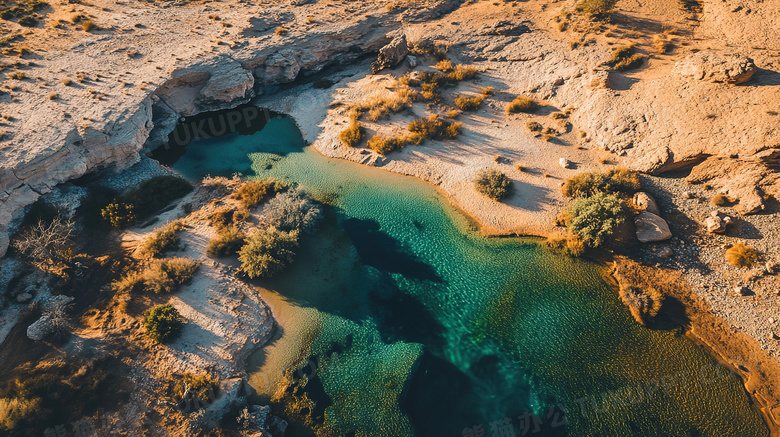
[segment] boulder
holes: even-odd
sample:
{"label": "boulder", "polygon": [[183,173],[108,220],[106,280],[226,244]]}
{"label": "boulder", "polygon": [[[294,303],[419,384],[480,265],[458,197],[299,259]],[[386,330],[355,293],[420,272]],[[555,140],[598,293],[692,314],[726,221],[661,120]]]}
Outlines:
{"label": "boulder", "polygon": [[633,198],[633,203],[636,208],[641,211],[644,211],[660,216],[661,214],[656,202],[652,196],[645,192],[637,192]]}
{"label": "boulder", "polygon": [[408,66],[411,68],[415,68],[418,64],[418,59],[416,56],[412,55],[407,55],[406,59],[407,61]]}
{"label": "boulder", "polygon": [[570,167],[571,164],[570,161],[565,158],[561,157],[560,159],[559,157],[559,164],[562,168],[566,169]]}
{"label": "boulder", "polygon": [[24,292],[16,296],[16,301],[19,303],[23,303],[28,301],[32,299],[33,298],[32,294]]}
{"label": "boulder", "polygon": [[406,35],[402,34],[396,37],[388,44],[380,49],[377,60],[372,65],[372,72],[375,74],[382,70],[382,69],[395,66],[405,59],[409,52]]}
{"label": "boulder", "polygon": [[722,234],[726,233],[728,225],[732,223],[731,217],[717,211],[712,211],[711,215],[705,220],[705,224],[709,233],[716,234]]}
{"label": "boulder", "polygon": [[669,247],[664,247],[658,252],[658,256],[662,258],[666,259],[674,255],[674,251]]}
{"label": "boulder", "polygon": [[634,220],[636,232],[636,238],[643,243],[662,241],[671,238],[672,234],[666,221],[658,215],[648,212],[642,212],[635,217]]}
{"label": "boulder", "polygon": [[45,314],[35,322],[28,327],[27,331],[27,335],[29,339],[36,341],[40,341],[44,339],[55,332],[56,329],[49,315]]}
{"label": "boulder", "polygon": [[749,80],[757,70],[757,68],[752,59],[735,53],[724,53],[713,50],[703,50],[688,56],[684,59],[676,63],[673,71],[678,74],[700,80],[714,82],[722,82],[732,84],[740,84]]}
{"label": "boulder", "polygon": [[749,287],[742,286],[738,286],[734,288],[734,290],[735,294],[739,296],[747,296],[751,294],[751,291],[747,288]]}

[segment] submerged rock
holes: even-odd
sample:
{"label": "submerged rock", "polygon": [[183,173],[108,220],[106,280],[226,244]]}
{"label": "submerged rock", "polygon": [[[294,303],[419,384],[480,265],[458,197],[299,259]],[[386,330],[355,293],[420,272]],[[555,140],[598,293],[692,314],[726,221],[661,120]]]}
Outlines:
{"label": "submerged rock", "polygon": [[691,77],[698,80],[714,82],[722,82],[732,84],[740,84],[749,80],[758,69],[751,58],[734,53],[723,53],[712,50],[704,50],[690,55],[675,65],[674,71],[682,76]]}
{"label": "submerged rock", "polygon": [[666,221],[658,215],[648,212],[642,212],[634,218],[636,230],[636,236],[639,241],[643,243],[661,241],[673,237]]}

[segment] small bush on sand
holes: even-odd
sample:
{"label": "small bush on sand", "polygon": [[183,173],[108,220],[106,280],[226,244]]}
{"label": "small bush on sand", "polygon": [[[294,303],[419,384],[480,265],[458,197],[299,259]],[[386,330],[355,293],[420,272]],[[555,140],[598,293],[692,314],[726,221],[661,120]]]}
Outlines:
{"label": "small bush on sand", "polygon": [[484,87],[480,92],[481,95],[486,96],[492,96],[495,94],[494,87],[492,86],[487,86],[489,87]]}
{"label": "small bush on sand", "polygon": [[537,132],[542,131],[543,127],[543,125],[535,121],[529,121],[526,123],[526,127],[532,132]]}
{"label": "small bush on sand", "polygon": [[272,228],[258,230],[248,238],[246,243],[239,252],[239,260],[241,264],[241,270],[247,274],[250,278],[271,277],[281,273],[293,260],[298,244],[298,231],[285,232]]}
{"label": "small bush on sand", "polygon": [[537,102],[533,99],[529,97],[523,96],[519,96],[511,102],[507,108],[507,112],[510,114],[521,113],[531,113],[537,110],[539,106]]}
{"label": "small bush on sand", "polygon": [[493,169],[483,169],[478,172],[473,182],[476,191],[496,201],[499,201],[508,196],[511,189],[512,183],[510,179],[505,174]]}
{"label": "small bush on sand", "polygon": [[272,180],[251,180],[243,183],[239,189],[231,197],[240,201],[241,205],[244,209],[248,209],[256,207],[276,192],[283,190],[286,185],[280,182]]}
{"label": "small bush on sand", "polygon": [[376,135],[367,141],[367,147],[372,150],[382,155],[386,155],[396,150],[399,150],[406,145],[406,138],[399,136],[390,137],[382,135]]}
{"label": "small bush on sand", "polygon": [[129,273],[118,280],[112,283],[112,288],[115,292],[123,294],[145,292],[143,291],[158,293],[169,293],[177,291],[181,286],[190,282],[194,276],[199,264],[186,258],[171,258],[162,260],[155,260],[140,271]]}
{"label": "small bush on sand", "polygon": [[141,249],[141,253],[150,257],[158,257],[168,251],[178,249],[179,239],[178,232],[184,228],[183,222],[177,220],[157,229],[151,236],[146,239]]}
{"label": "small bush on sand", "polygon": [[576,11],[587,14],[595,18],[605,18],[614,10],[618,0],[581,0],[576,6]]}
{"label": "small bush on sand", "polygon": [[18,25],[19,24],[26,27],[34,27],[37,25],[37,21],[33,16],[29,15],[21,17],[18,21]]}
{"label": "small bush on sand", "polygon": [[725,257],[729,264],[735,267],[744,268],[750,268],[759,260],[759,254],[757,250],[751,246],[746,245],[742,243],[737,243],[727,250],[725,254]]}
{"label": "small bush on sand", "polygon": [[463,111],[476,111],[480,106],[485,98],[486,97],[483,95],[473,97],[459,96],[455,97],[455,103],[458,108]]}
{"label": "small bush on sand", "polygon": [[85,31],[91,31],[97,28],[96,24],[91,20],[87,20],[82,23],[82,29]]}
{"label": "small bush on sand", "polygon": [[272,199],[268,203],[264,211],[266,218],[270,224],[283,231],[298,231],[302,233],[309,233],[314,231],[322,220],[323,216],[320,207],[308,199],[305,193],[301,190],[296,188],[283,193],[279,193]]}
{"label": "small bush on sand", "polygon": [[237,253],[245,243],[245,234],[237,228],[232,226],[231,226],[220,229],[217,237],[209,241],[206,248],[206,254],[211,257],[220,258],[233,255]]}
{"label": "small bush on sand", "polygon": [[285,28],[280,26],[281,27],[277,27],[274,33],[275,35],[280,36],[286,35],[288,32],[289,31]]}
{"label": "small bush on sand", "polygon": [[204,406],[211,404],[216,398],[217,391],[219,386],[219,381],[207,374],[194,374],[186,371],[178,380],[174,386],[174,396],[183,402],[192,402],[193,405]]}
{"label": "small bush on sand", "polygon": [[725,194],[721,193],[719,193],[714,196],[713,195],[712,201],[711,201],[714,206],[718,206],[722,207],[729,206],[733,203],[733,201],[730,197]]}
{"label": "small bush on sand", "polygon": [[145,312],[143,322],[146,329],[146,335],[153,340],[160,343],[168,342],[179,336],[183,325],[178,311],[170,304],[167,303],[158,305],[150,309]]}
{"label": "small bush on sand", "polygon": [[592,196],[597,193],[621,193],[630,194],[641,189],[641,183],[636,172],[622,168],[618,168],[603,172],[583,172],[567,179],[562,187],[562,192],[565,196],[573,198]]}
{"label": "small bush on sand", "polygon": [[426,119],[422,118],[414,119],[407,127],[412,134],[408,141],[419,144],[425,139],[437,140],[444,139],[453,139],[459,135],[462,127],[462,123],[445,120],[441,119],[438,115],[433,114]]}
{"label": "small bush on sand", "polygon": [[365,136],[364,129],[360,122],[354,121],[348,128],[339,133],[339,138],[343,144],[349,147],[355,147],[359,145]]}
{"label": "small bush on sand", "polygon": [[600,192],[590,197],[577,198],[568,209],[568,221],[567,225],[571,233],[580,237],[588,247],[600,247],[608,241],[613,240],[629,216],[622,200],[615,195]]}
{"label": "small bush on sand", "polygon": [[635,45],[627,45],[615,48],[613,51],[610,59],[605,64],[612,66],[615,70],[622,71],[639,67],[645,59],[645,56],[640,54],[635,53]]}
{"label": "small bush on sand", "polygon": [[368,113],[367,117],[369,121],[377,121],[383,117],[391,113],[395,113],[407,108],[410,108],[418,97],[418,93],[407,87],[403,87],[390,96],[383,96],[370,98],[353,106],[352,109],[357,115],[354,120],[364,113]]}

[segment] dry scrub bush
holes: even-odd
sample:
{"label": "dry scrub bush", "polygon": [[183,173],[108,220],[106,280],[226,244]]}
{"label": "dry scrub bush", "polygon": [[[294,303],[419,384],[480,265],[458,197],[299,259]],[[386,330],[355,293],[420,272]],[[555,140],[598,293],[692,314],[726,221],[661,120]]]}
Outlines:
{"label": "dry scrub bush", "polygon": [[449,60],[443,60],[438,62],[435,66],[435,68],[442,72],[447,73],[453,70],[455,68],[454,67],[453,63]]}
{"label": "dry scrub bush", "polygon": [[158,229],[150,236],[145,241],[141,249],[142,254],[149,257],[158,257],[168,251],[178,249],[179,239],[178,232],[184,228],[184,224],[178,220],[166,225]]}
{"label": "dry scrub bush", "polygon": [[233,194],[232,197],[240,201],[241,205],[244,209],[248,209],[256,207],[273,194],[284,189],[287,185],[282,182],[270,180],[252,180],[244,182]]}
{"label": "dry scrub bush", "polygon": [[545,242],[545,246],[553,250],[559,251],[569,256],[576,257],[582,256],[586,251],[586,246],[583,240],[578,236],[570,234],[564,237],[548,237]]}
{"label": "dry scrub bush", "polygon": [[635,47],[632,43],[632,45],[621,46],[613,50],[611,57],[606,63],[607,65],[612,66],[615,70],[622,71],[639,67],[643,62],[646,56],[635,53]]}
{"label": "dry scrub bush", "polygon": [[421,118],[416,119],[408,125],[408,129],[412,134],[408,140],[411,142],[419,144],[425,139],[437,140],[444,139],[453,139],[459,135],[462,127],[462,123],[443,120],[434,114],[425,119]]}
{"label": "dry scrub bush", "polygon": [[380,154],[385,155],[402,148],[406,145],[406,136],[395,136],[391,137],[382,135],[376,135],[367,141],[367,147],[372,150]]}
{"label": "dry scrub bush", "polygon": [[193,405],[206,406],[213,402],[216,398],[217,391],[219,386],[219,381],[215,378],[207,374],[194,374],[186,371],[178,380],[174,386],[173,390],[175,397],[183,402],[191,402],[192,400]]}
{"label": "dry scrub bush", "polygon": [[715,206],[729,206],[733,203],[733,199],[730,198],[730,197],[723,193],[719,193],[712,197],[712,204]]}
{"label": "dry scrub bush", "polygon": [[96,29],[97,26],[96,25],[92,20],[87,20],[82,23],[82,29],[85,31],[90,31]]}
{"label": "dry scrub bush", "polygon": [[740,268],[751,268],[759,259],[759,254],[757,250],[751,246],[746,245],[742,243],[738,243],[729,248],[725,253],[725,257],[729,264],[732,266]]}
{"label": "dry scrub bush", "polygon": [[508,196],[511,190],[512,182],[505,174],[493,169],[483,169],[478,172],[473,182],[476,191],[496,201],[499,201]]}
{"label": "dry scrub bush", "polygon": [[617,168],[604,172],[583,172],[567,179],[562,187],[562,192],[566,197],[575,198],[592,196],[598,193],[616,193],[631,194],[641,188],[641,183],[636,172],[622,168]]}
{"label": "dry scrub bush", "polygon": [[529,121],[526,123],[526,127],[532,132],[538,132],[542,131],[543,127],[541,124],[535,121]]}
{"label": "dry scrub bush", "polygon": [[280,36],[286,35],[288,32],[288,30],[286,28],[282,27],[277,27],[274,33],[275,35]]}
{"label": "dry scrub bush", "polygon": [[507,114],[525,113],[529,113],[533,112],[537,110],[539,106],[537,102],[533,99],[525,96],[519,96],[511,102],[507,108]]}
{"label": "dry scrub bush", "polygon": [[250,216],[249,212],[246,210],[238,210],[231,208],[223,208],[212,213],[208,216],[209,224],[219,231],[228,227],[248,220]]}
{"label": "dry scrub bush", "polygon": [[374,97],[354,105],[352,108],[358,119],[363,113],[368,113],[367,117],[369,121],[377,121],[383,117],[391,113],[395,113],[407,108],[411,107],[418,97],[418,93],[407,87],[403,87],[391,96]]}
{"label": "dry scrub bush", "polygon": [[217,237],[209,241],[206,248],[206,254],[211,257],[220,258],[236,254],[241,248],[245,242],[245,236],[243,232],[234,226],[228,226],[220,230]]}
{"label": "dry scrub bush", "polygon": [[176,291],[183,285],[189,283],[194,276],[199,264],[186,258],[172,258],[161,260],[155,260],[139,271],[130,273],[115,281],[111,284],[114,291],[118,293],[125,294],[147,291],[157,293],[168,293]]}
{"label": "dry scrub bush", "polygon": [[350,126],[339,134],[339,138],[342,143],[348,147],[355,147],[359,145],[365,136],[364,129],[360,122],[353,121]]}
{"label": "dry scrub bush", "polygon": [[241,270],[251,278],[272,277],[282,272],[293,260],[298,244],[298,231],[285,232],[272,228],[258,230],[248,238],[246,243],[239,252],[239,259],[241,263]]}
{"label": "dry scrub bush", "polygon": [[484,94],[479,96],[471,97],[471,98],[464,96],[457,96],[455,99],[455,103],[458,108],[463,111],[476,111],[480,106],[485,98]]}

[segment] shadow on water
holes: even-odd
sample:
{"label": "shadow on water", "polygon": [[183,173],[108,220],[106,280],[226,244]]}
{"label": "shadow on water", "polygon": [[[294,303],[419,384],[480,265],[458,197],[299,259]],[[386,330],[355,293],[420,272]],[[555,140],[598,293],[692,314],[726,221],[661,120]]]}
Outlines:
{"label": "shadow on water", "polygon": [[439,354],[444,343],[444,330],[442,326],[433,316],[428,308],[418,299],[405,293],[395,286],[394,282],[389,277],[382,290],[377,290],[369,296],[372,311],[378,320],[378,329],[383,340],[387,343],[391,343],[399,341],[420,343]]}
{"label": "shadow on water", "polygon": [[353,218],[342,221],[342,226],[354,245],[360,257],[361,262],[366,265],[371,266],[385,272],[400,274],[409,279],[427,280],[438,283],[444,283],[442,279],[431,266],[422,261],[410,251],[402,246],[400,242],[381,230],[380,224],[374,220],[365,220]]}

